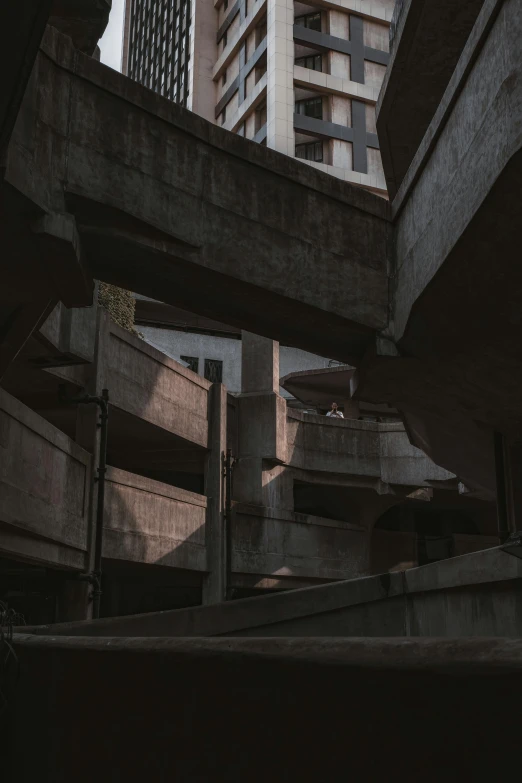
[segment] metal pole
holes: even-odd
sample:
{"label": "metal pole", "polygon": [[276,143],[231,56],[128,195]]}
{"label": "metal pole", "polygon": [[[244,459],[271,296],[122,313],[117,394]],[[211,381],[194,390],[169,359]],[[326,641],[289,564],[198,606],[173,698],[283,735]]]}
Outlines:
{"label": "metal pole", "polygon": [[496,482],[497,512],[498,532],[499,540],[501,544],[505,542],[509,535],[507,495],[505,461],[504,436],[500,432],[494,432],[494,449]]}
{"label": "metal pole", "polygon": [[231,528],[232,490],[232,456],[231,449],[227,449],[225,460],[225,533],[226,549],[225,553],[226,565],[226,575],[225,594],[227,599],[231,600],[232,590],[232,532]]}
{"label": "metal pole", "polygon": [[98,484],[97,506],[95,528],[94,555],[93,571],[89,573],[79,574],[78,578],[91,584],[93,588],[92,594],[93,606],[93,619],[98,619],[100,615],[102,567],[103,537],[104,507],[106,465],[109,406],[109,394],[107,389],[103,389],[101,397],[86,394],[75,397],[67,397],[65,385],[61,385],[59,391],[59,399],[65,404],[71,405],[86,404],[96,404],[100,409],[100,418],[98,424],[100,430],[99,461],[96,480]]}
{"label": "metal pole", "polygon": [[97,398],[100,409],[100,419],[99,423],[100,431],[99,462],[97,470],[98,489],[97,502],[95,544],[94,565],[93,574],[94,578],[93,587],[93,618],[98,619],[100,615],[102,564],[103,538],[104,506],[106,465],[108,426],[108,407],[109,397],[107,389],[103,389],[101,398]]}

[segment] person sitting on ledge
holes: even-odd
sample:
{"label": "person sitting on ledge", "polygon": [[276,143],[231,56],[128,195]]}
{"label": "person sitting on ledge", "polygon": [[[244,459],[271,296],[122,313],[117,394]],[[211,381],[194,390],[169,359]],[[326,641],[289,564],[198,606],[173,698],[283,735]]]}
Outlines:
{"label": "person sitting on ledge", "polygon": [[342,412],[338,409],[337,403],[333,402],[330,411],[326,414],[328,418],[329,417],[344,418],[344,416]]}

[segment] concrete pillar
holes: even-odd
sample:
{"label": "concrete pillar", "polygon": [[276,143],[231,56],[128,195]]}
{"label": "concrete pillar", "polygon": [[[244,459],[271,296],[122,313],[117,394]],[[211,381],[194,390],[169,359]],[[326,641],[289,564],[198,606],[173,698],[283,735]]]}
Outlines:
{"label": "concrete pillar", "polygon": [[267,77],[267,146],[290,156],[295,156],[295,140],[293,116],[295,99],[293,78],[294,60],[293,22],[294,16],[294,0],[267,0],[267,60],[268,64]]}
{"label": "concrete pillar", "polygon": [[511,534],[522,530],[522,441],[504,438],[505,482],[506,494],[505,498],[507,507],[507,525],[508,529],[505,534]]}
{"label": "concrete pillar", "polygon": [[209,448],[205,476],[205,493],[207,497],[206,531],[207,564],[208,574],[204,581],[202,601],[205,605],[225,601],[226,579],[226,534],[224,509],[225,503],[224,460],[226,450],[227,426],[227,393],[224,385],[216,383],[211,386],[209,397]]}
{"label": "concrete pillar", "polygon": [[189,76],[190,90],[187,108],[213,123],[215,122],[214,110],[216,102],[215,85],[212,76],[213,68],[218,58],[216,39],[217,12],[212,2],[195,2],[192,6],[190,39],[191,47],[189,65]]}
{"label": "concrete pillar", "polygon": [[279,392],[279,343],[270,339],[253,334],[249,332],[242,331],[241,393]]}
{"label": "concrete pillar", "polygon": [[286,461],[286,402],[279,394],[279,344],[275,341],[242,331],[242,392],[238,401],[238,419],[239,461],[234,472],[234,500],[259,506],[287,507],[288,500],[281,506],[279,489],[288,499],[288,493],[280,466]]}

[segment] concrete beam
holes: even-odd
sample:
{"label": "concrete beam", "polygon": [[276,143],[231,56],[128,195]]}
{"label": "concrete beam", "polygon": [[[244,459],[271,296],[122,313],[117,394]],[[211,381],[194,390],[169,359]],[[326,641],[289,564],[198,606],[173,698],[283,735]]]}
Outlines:
{"label": "concrete beam", "polygon": [[391,341],[377,340],[364,361],[359,363],[354,383],[355,396],[375,402],[386,402],[404,411],[414,443],[440,464],[459,474],[465,484],[494,496],[493,431],[522,436],[522,410],[519,392],[522,382],[520,301],[522,297],[519,216],[522,197],[522,138],[519,131],[522,115],[522,13],[518,0],[486,0],[445,92],[391,208],[396,226],[396,262]]}
{"label": "concrete beam", "polygon": [[403,180],[424,135],[435,113],[482,6],[484,0],[459,0],[458,4],[452,0],[404,0],[397,2],[392,28],[394,32],[391,42],[391,56],[377,105],[377,125],[384,171],[390,196],[394,197]]}
{"label": "concrete beam", "polygon": [[[42,204],[59,203],[77,219],[83,254],[98,278],[273,338],[285,336],[285,343],[344,358],[361,355],[373,331],[387,325],[389,225],[387,203],[376,196],[222,130],[87,57],[76,54],[67,40],[49,27],[37,66],[34,90],[27,98],[24,112],[38,121],[31,139],[20,130],[9,151],[6,179],[20,192]],[[29,169],[21,150],[28,144],[35,157]],[[51,147],[55,182],[45,174]],[[56,98],[51,105],[40,100],[50,89]]]}

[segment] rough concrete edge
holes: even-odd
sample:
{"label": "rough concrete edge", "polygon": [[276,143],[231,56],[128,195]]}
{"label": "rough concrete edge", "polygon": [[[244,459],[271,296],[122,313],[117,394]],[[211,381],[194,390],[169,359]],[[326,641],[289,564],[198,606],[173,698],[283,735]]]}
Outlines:
{"label": "rough concrete edge", "polygon": [[468,76],[481,52],[487,37],[505,0],[484,0],[484,4],[462,52],[459,60],[438,107],[391,205],[392,221],[396,221],[429,160],[433,149],[443,132],[455,105],[464,89]]}
{"label": "rough concrete edge", "polygon": [[152,494],[156,496],[162,497],[188,505],[199,507],[206,509],[208,502],[207,496],[200,494],[144,476],[119,468],[111,466],[107,466],[106,481],[112,485],[121,486]]}
{"label": "rough concrete edge", "polygon": [[298,160],[240,137],[179,106],[127,77],[77,50],[70,51],[60,60],[56,50],[73,49],[73,43],[54,28],[48,27],[41,44],[41,52],[59,68],[76,76],[162,120],[204,143],[214,147],[222,152],[264,169],[274,176],[280,176],[327,197],[340,201],[353,208],[368,213],[387,222],[391,221],[391,209],[388,201],[358,186],[301,164]]}
{"label": "rough concrete edge", "polygon": [[82,464],[88,468],[92,458],[90,453],[86,451],[61,430],[34,411],[4,389],[0,388],[0,410],[24,427],[33,432],[56,448]]}
{"label": "rough concrete edge", "polygon": [[104,638],[39,636],[14,633],[14,648],[47,651],[58,650],[65,651],[143,654],[152,653],[168,654],[178,659],[181,664],[184,659],[189,661],[216,659],[239,663],[248,660],[295,663],[299,662],[348,668],[419,671],[438,671],[449,675],[490,673],[522,670],[522,640],[498,637],[452,638],[351,638],[325,637],[278,638],[266,637],[208,639],[199,637],[172,638],[156,637],[108,637]]}
{"label": "rough concrete edge", "polygon": [[[420,593],[516,579],[522,577],[522,562],[502,551],[501,547],[491,548],[408,570],[346,580],[318,586],[302,588],[267,596],[255,596],[225,603],[109,618],[93,621],[74,622],[43,626],[32,626],[31,632],[37,634],[57,633],[64,636],[67,630],[91,629],[101,631],[106,626],[128,628],[132,634],[132,623],[153,623],[160,617],[165,627],[170,620],[178,622],[178,636],[200,636],[225,635],[229,632],[266,625],[274,625],[280,622],[323,613],[406,594],[411,596]],[[441,567],[447,572],[443,579],[433,579]],[[493,576],[486,573],[493,565]],[[260,609],[253,618],[252,610],[256,608]]]}

